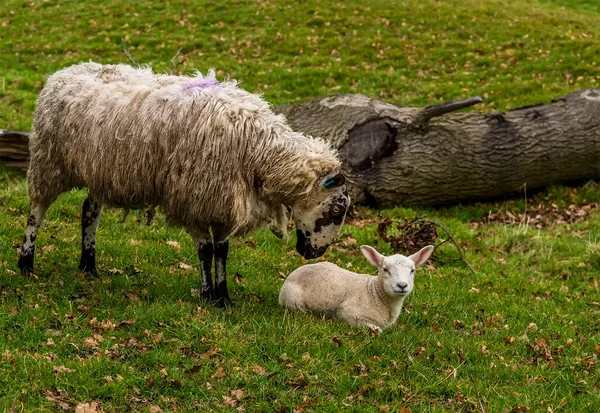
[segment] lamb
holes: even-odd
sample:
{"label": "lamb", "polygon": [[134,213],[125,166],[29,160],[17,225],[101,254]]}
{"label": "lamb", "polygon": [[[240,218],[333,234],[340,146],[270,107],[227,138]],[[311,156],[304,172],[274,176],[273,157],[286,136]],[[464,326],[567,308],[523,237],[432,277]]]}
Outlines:
{"label": "lamb", "polygon": [[[30,165],[27,178],[30,210],[18,264],[23,274],[33,273],[36,236],[47,210],[60,194],[74,188],[88,188],[88,196],[83,205],[80,271],[96,275],[96,234],[103,205],[133,209],[145,206],[160,206],[168,224],[185,228],[193,239],[201,264],[201,297],[219,308],[231,305],[226,282],[226,265],[229,238],[243,235],[262,225],[274,222],[284,232],[287,225],[289,208],[296,226],[298,252],[307,259],[321,256],[340,230],[350,202],[336,152],[325,141],[292,131],[283,116],[274,114],[265,100],[238,87],[235,81],[217,81],[212,70],[208,75],[180,76],[153,73],[150,68],[135,68],[125,64],[105,65],[89,62],[75,65],[59,71],[49,77],[39,97],[30,144]],[[213,284],[211,270],[214,257],[216,278]]]}
{"label": "lamb", "polygon": [[320,312],[343,319],[353,326],[364,326],[380,332],[394,323],[400,314],[405,299],[414,289],[414,268],[423,264],[432,254],[434,246],[428,245],[409,257],[398,254],[386,257],[382,255],[372,247],[365,245],[360,248],[367,261],[378,268],[378,275],[374,277],[366,274],[358,274],[341,268],[333,263],[323,262],[301,266],[289,275],[282,286],[279,297],[279,304],[287,309],[303,312]]}

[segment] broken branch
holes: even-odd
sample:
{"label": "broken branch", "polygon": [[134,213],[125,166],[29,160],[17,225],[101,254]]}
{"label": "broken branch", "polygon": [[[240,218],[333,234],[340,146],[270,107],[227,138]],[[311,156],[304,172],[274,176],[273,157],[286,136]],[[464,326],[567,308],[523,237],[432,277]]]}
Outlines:
{"label": "broken branch", "polygon": [[465,99],[443,102],[443,103],[426,107],[417,115],[416,121],[424,123],[430,120],[431,118],[440,116],[444,114],[466,108],[477,104],[483,102],[483,98],[476,96]]}

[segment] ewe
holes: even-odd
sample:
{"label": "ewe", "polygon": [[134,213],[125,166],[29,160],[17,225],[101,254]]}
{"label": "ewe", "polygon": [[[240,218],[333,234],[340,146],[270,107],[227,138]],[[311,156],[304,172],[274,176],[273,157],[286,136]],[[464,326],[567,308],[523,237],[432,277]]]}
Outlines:
{"label": "ewe", "polygon": [[358,274],[341,268],[334,264],[326,262],[305,265],[292,272],[285,281],[280,292],[279,302],[284,308],[305,312],[319,312],[342,319],[354,326],[365,326],[378,331],[388,327],[394,323],[400,314],[404,300],[413,289],[415,267],[422,265],[430,256],[433,251],[434,246],[426,246],[416,253],[408,257],[399,254],[385,257],[369,246],[361,246],[361,251],[368,261],[379,269],[376,277],[365,274]]}
{"label": "ewe", "polygon": [[[60,194],[74,188],[87,187],[89,191],[82,210],[82,249],[79,269],[89,273],[96,273],[96,233],[103,205],[132,208],[148,205],[161,207],[169,224],[184,227],[193,239],[201,262],[202,298],[221,308],[231,303],[226,285],[226,263],[229,237],[245,234],[259,226],[275,220],[283,230],[288,222],[287,209],[292,211],[298,237],[296,248],[306,259],[321,256],[341,228],[349,203],[343,175],[339,174],[340,162],[335,151],[323,141],[292,131],[283,116],[275,115],[266,101],[239,88],[234,81],[218,82],[211,71],[206,78],[197,73],[195,77],[153,74],[150,68],[136,68],[126,65],[102,65],[90,62],[72,66],[50,76],[40,95],[30,145],[31,160],[28,175],[30,211],[18,265],[23,273],[33,272],[36,235],[47,210]],[[213,285],[211,269],[214,256],[216,279]]]}

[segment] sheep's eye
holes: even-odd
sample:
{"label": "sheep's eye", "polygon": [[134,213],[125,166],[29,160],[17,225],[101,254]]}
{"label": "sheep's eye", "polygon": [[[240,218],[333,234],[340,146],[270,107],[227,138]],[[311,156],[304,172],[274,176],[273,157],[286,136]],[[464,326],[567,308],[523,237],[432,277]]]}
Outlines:
{"label": "sheep's eye", "polygon": [[338,205],[333,205],[331,209],[331,213],[334,215],[339,215],[342,211],[342,207]]}
{"label": "sheep's eye", "polygon": [[385,274],[390,275],[390,273],[388,269],[387,268],[383,268],[384,273],[387,273]]}
{"label": "sheep's eye", "polygon": [[411,269],[410,274],[413,275],[414,275],[415,270],[413,269]]}

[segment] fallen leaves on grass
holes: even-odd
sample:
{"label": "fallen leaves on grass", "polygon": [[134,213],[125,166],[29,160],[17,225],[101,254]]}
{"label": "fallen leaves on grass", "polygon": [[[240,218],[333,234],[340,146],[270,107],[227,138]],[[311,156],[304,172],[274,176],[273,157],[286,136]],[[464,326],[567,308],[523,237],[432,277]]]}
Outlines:
{"label": "fallen leaves on grass", "polygon": [[74,369],[68,368],[63,365],[59,365],[61,366],[54,366],[53,369],[53,373],[63,374],[66,373],[71,373],[77,371]]}
{"label": "fallen leaves on grass", "polygon": [[542,203],[537,204],[530,206],[524,211],[519,211],[515,208],[504,210],[490,211],[486,217],[480,222],[486,224],[494,222],[499,222],[508,225],[526,225],[538,229],[546,227],[552,224],[561,224],[579,222],[583,221],[589,217],[589,215],[598,210],[598,203],[592,203],[580,205],[572,204],[565,208],[561,208],[553,203],[549,205]]}
{"label": "fallen leaves on grass", "polygon": [[423,217],[416,217],[411,220],[405,217],[403,222],[398,222],[396,226],[397,233],[391,234],[392,228],[395,221],[389,217],[385,217],[380,220],[376,232],[378,237],[388,243],[393,251],[407,254],[411,254],[428,245],[434,245],[438,236],[436,225],[432,222],[427,220]]}
{"label": "fallen leaves on grass", "polygon": [[222,366],[219,366],[217,370],[211,377],[212,378],[220,381],[221,380],[227,375]]}
{"label": "fallen leaves on grass", "polygon": [[180,268],[186,271],[193,271],[195,270],[193,266],[189,264],[182,262],[179,265]]}
{"label": "fallen leaves on grass", "polygon": [[260,376],[263,376],[267,374],[266,369],[263,367],[257,364],[256,364],[252,367],[252,371],[256,374]]}
{"label": "fallen leaves on grass", "polygon": [[89,402],[91,403],[79,403],[75,408],[75,413],[103,413],[103,411],[100,407],[98,403],[94,402]]}
{"label": "fallen leaves on grass", "polygon": [[531,343],[527,345],[528,351],[531,353],[532,357],[529,361],[532,364],[538,365],[539,363],[544,361],[547,362],[550,367],[555,367],[556,363],[555,359],[558,355],[564,351],[564,347],[562,346],[552,349],[550,345],[549,340],[545,338],[536,338],[534,343],[532,345]]}
{"label": "fallen leaves on grass", "polygon": [[299,389],[306,387],[309,383],[307,379],[305,378],[303,374],[300,374],[299,376],[288,381],[288,385],[294,389],[296,390]]}
{"label": "fallen leaves on grass", "polygon": [[72,408],[71,401],[71,397],[67,391],[60,389],[56,389],[58,390],[52,391],[46,390],[46,400],[56,403],[58,406],[64,410],[69,410]]}
{"label": "fallen leaves on grass", "polygon": [[235,284],[239,285],[242,284],[243,276],[238,272],[236,272],[233,276],[232,278]]}

